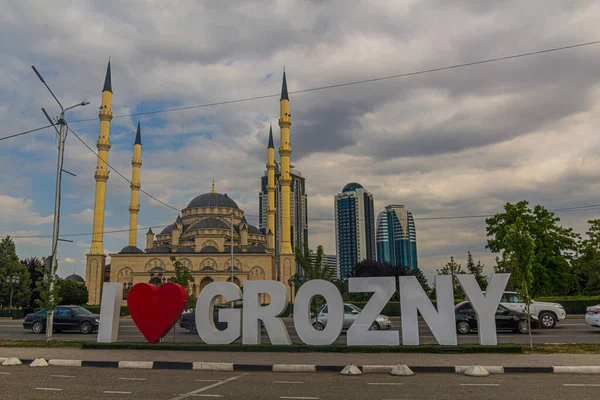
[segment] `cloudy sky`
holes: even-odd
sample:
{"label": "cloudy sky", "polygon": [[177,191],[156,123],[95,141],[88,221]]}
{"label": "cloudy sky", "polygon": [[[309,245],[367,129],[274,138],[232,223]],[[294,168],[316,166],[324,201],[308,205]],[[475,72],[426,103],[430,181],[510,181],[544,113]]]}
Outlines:
{"label": "cloudy sky", "polygon": [[[46,125],[41,106],[56,116],[59,108],[29,67],[35,65],[65,106],[86,100],[92,105],[69,112],[70,127],[94,148],[98,133],[97,113],[107,60],[111,57],[114,97],[109,162],[128,178],[137,118],[128,114],[275,94],[280,91],[282,70],[285,65],[289,90],[294,91],[511,55],[600,39],[600,3],[592,1],[354,1],[246,1],[242,2],[184,1],[3,1],[0,16],[0,137]],[[348,181],[357,181],[373,193],[378,210],[389,204],[404,204],[415,215],[420,266],[430,276],[453,255],[464,263],[468,249],[490,269],[495,257],[486,250],[484,218],[425,220],[421,218],[499,213],[504,203],[525,199],[550,209],[599,203],[600,135],[600,85],[597,77],[600,60],[600,45],[483,65],[319,91],[291,94],[293,164],[306,176],[309,199],[310,246],[323,245],[327,253],[335,253],[333,198]],[[269,122],[276,124],[279,108],[277,95],[259,100],[140,116],[143,140],[142,188],[166,203],[182,209],[196,195],[209,191],[213,177],[218,191],[233,197],[249,216],[257,216],[261,176],[264,170]],[[49,129],[0,142],[0,235],[41,236],[52,234],[57,147],[55,131]],[[64,235],[91,232],[96,158],[71,134],[67,138],[64,168],[78,176],[64,175],[61,230]],[[113,172],[108,182],[106,231],[128,228],[129,184]],[[85,257],[92,236],[77,236],[59,244],[59,275],[85,274]],[[163,226],[175,220],[176,212],[140,194],[139,226]],[[15,239],[20,258],[50,254],[49,237]],[[563,223],[584,233],[587,220],[597,217],[598,210],[559,213]],[[116,253],[128,243],[126,233],[105,234],[105,249]],[[143,231],[138,236],[138,245],[144,247]]]}

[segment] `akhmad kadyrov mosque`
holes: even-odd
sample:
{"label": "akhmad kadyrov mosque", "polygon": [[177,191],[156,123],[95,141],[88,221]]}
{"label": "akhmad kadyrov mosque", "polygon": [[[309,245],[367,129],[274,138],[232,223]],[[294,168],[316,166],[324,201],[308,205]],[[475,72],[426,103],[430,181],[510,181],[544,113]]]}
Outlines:
{"label": "akhmad kadyrov mosque", "polygon": [[[139,121],[134,144],[132,167],[129,242],[118,254],[110,254],[111,262],[107,265],[103,245],[103,236],[106,192],[109,173],[107,168],[108,154],[111,147],[110,138],[112,91],[110,62],[109,60],[102,95],[102,100],[99,114],[100,126],[97,144],[98,158],[95,173],[95,196],[92,245],[87,256],[85,283],[89,292],[88,304],[100,304],[103,282],[122,282],[126,288],[140,282],[149,282],[151,276],[167,279],[174,274],[172,256],[190,271],[195,280],[189,289],[196,298],[207,284],[216,281],[231,281],[233,268],[233,282],[242,288],[245,280],[278,280],[287,287],[292,300],[292,289],[288,282],[293,273],[295,266],[291,243],[290,216],[290,157],[291,153],[290,138],[291,119],[285,71],[284,70],[280,104],[280,155],[281,177],[279,181],[282,225],[280,235],[276,235],[275,176],[275,151],[271,129],[269,133],[267,154],[268,228],[266,234],[247,222],[244,213],[233,199],[215,191],[214,180],[211,192],[198,195],[190,202],[173,223],[156,235],[150,228],[146,234],[144,250],[137,246],[137,225],[140,208],[138,198],[141,185],[140,179],[142,143]],[[275,237],[280,237],[280,253],[277,258],[275,252]],[[231,245],[234,253],[232,264]]]}

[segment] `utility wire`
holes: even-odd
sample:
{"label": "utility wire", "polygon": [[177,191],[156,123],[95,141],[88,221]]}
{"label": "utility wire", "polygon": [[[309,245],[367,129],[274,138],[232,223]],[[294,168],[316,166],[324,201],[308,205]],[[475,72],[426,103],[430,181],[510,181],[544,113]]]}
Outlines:
{"label": "utility wire", "polygon": [[[488,59],[465,63],[398,74],[368,79],[347,82],[288,92],[290,94],[298,94],[343,87],[386,80],[425,74],[460,68],[514,59],[543,54],[565,50],[600,44],[600,40],[553,48],[507,56]],[[121,118],[135,116],[163,113],[216,106],[257,100],[281,96],[280,93],[273,94],[208,103],[196,105],[141,112],[113,116],[113,118]],[[96,118],[85,119],[70,121],[73,123],[95,121]]]}
{"label": "utility wire", "polygon": [[[415,218],[415,221],[432,220],[447,220],[456,219],[479,218],[487,218],[495,216],[497,214],[483,214],[479,215],[447,216],[435,217]],[[600,209],[600,204],[596,204],[592,205],[588,205],[551,209],[546,211],[558,213],[576,211],[592,211]],[[149,227],[143,227],[131,229],[125,229],[106,231],[103,234],[121,233],[136,230],[145,230],[151,228],[164,228],[173,224],[169,224],[167,225],[161,225]],[[32,238],[49,238],[53,235],[31,235],[29,236],[11,236],[11,238],[19,239]],[[92,236],[94,233],[74,233],[72,234],[61,234],[62,237]],[[334,218],[307,218],[311,220],[334,221]],[[249,215],[243,214],[247,217],[254,217],[259,218],[259,216],[253,215]],[[5,234],[0,236],[7,236]]]}
{"label": "utility wire", "polygon": [[42,127],[27,131],[3,137],[0,138],[0,141],[27,134],[41,130],[46,129],[53,126],[54,125],[48,125],[43,127]]}
{"label": "utility wire", "polygon": [[[111,165],[107,161],[100,157],[98,153],[91,148],[81,137],[68,126],[67,125],[67,129],[71,131],[79,141],[99,159],[103,162],[131,185],[132,182]],[[178,214],[181,210],[162,201],[157,198],[144,190],[140,188],[139,190],[146,195],[161,204],[178,212]]]}

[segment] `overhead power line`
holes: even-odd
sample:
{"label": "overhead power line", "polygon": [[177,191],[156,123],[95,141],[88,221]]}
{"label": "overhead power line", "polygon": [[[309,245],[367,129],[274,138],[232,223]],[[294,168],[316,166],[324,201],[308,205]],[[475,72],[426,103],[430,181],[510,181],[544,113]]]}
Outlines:
{"label": "overhead power line", "polygon": [[[337,88],[381,81],[425,74],[466,67],[526,57],[543,54],[588,46],[600,44],[600,40],[552,48],[500,57],[459,64],[409,72],[392,75],[335,84],[287,92],[290,94],[298,94],[317,91]],[[145,115],[164,113],[216,106],[252,101],[280,96],[280,93],[258,96],[195,105],[140,112],[113,116],[113,118],[120,118]],[[96,121],[97,118],[84,119],[71,121],[73,123]]]}
{"label": "overhead power line", "polygon": [[[68,125],[67,128],[70,132],[74,134],[77,139],[90,151],[98,158],[106,164],[110,168],[114,171],[131,185],[133,183],[105,160],[99,156],[99,154],[95,151],[75,132]],[[163,205],[176,211],[179,213],[181,210],[162,201],[157,198],[144,190],[140,188],[139,190],[146,195],[152,199]]]}
{"label": "overhead power line", "polygon": [[16,137],[27,134],[46,129],[53,126],[54,125],[48,125],[43,127],[42,127],[27,131],[3,137],[0,138],[0,141]]}

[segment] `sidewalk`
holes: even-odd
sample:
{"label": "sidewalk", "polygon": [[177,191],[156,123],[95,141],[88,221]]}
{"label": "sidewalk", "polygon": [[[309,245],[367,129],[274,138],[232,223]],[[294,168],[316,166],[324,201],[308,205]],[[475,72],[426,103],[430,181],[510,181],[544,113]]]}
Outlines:
{"label": "sidewalk", "polygon": [[42,357],[46,359],[62,359],[92,361],[168,361],[191,362],[210,362],[263,365],[284,364],[345,365],[349,364],[364,365],[394,365],[401,364],[425,366],[451,366],[476,364],[485,365],[549,367],[554,366],[600,366],[600,354],[444,354],[415,354],[397,353],[393,354],[355,353],[351,354],[337,353],[283,353],[215,352],[172,351],[152,350],[88,350],[68,348],[0,348],[0,358],[15,357],[26,359]]}

